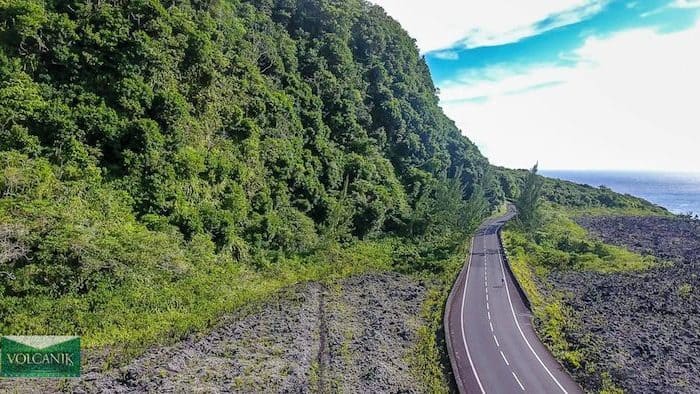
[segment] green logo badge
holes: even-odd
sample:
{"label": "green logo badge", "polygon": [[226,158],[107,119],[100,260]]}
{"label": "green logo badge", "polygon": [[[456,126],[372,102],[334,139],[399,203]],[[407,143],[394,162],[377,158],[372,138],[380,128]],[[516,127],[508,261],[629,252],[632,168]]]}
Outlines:
{"label": "green logo badge", "polygon": [[3,336],[0,342],[0,377],[44,377],[55,378],[80,376],[80,337],[74,336]]}

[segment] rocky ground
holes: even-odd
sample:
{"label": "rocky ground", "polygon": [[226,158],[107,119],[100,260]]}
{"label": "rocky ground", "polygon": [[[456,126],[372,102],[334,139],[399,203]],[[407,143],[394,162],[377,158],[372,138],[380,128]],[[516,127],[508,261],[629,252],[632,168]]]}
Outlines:
{"label": "rocky ground", "polygon": [[606,242],[624,246],[641,253],[654,255],[674,265],[651,269],[644,272],[606,275],[587,272],[553,272],[550,277],[556,288],[565,290],[568,294],[567,303],[581,316],[581,332],[573,333],[573,341],[587,337],[586,341],[592,341],[599,350],[599,364],[610,373],[615,383],[630,393],[700,393],[700,277],[700,221],[687,219],[622,217],[580,218],[579,223]]}
{"label": "rocky ground", "polygon": [[421,385],[410,371],[408,359],[417,339],[421,305],[425,298],[426,287],[410,277],[387,273],[354,277],[329,286],[313,283],[301,285],[282,293],[272,301],[223,320],[220,326],[205,336],[193,337],[171,347],[152,349],[122,368],[102,372],[88,366],[79,380],[57,386],[37,381],[0,381],[0,391],[48,392],[60,389],[81,393],[117,392],[122,393],[153,392],[202,393],[243,392],[247,393],[264,392],[306,393],[311,392],[405,393],[421,391]]}

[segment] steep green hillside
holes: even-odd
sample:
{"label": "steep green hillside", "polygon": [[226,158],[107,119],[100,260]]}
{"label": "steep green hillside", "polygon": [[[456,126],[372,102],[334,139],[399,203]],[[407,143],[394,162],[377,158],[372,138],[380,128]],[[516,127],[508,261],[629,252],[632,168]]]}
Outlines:
{"label": "steep green hillside", "polygon": [[131,350],[211,325],[218,315],[298,281],[330,279],[370,269],[441,272],[458,244],[502,196],[483,155],[439,109],[435,87],[412,39],[380,9],[361,1],[156,1],[84,1],[0,0],[0,309],[0,334],[81,333],[87,346],[123,346]]}
{"label": "steep green hillside", "polygon": [[[466,200],[483,177],[487,162],[439,108],[429,73],[412,40],[379,9],[357,1],[247,2],[187,1],[159,2],[11,1],[2,4],[1,107],[3,170],[7,173],[2,191],[8,211],[22,200],[31,202],[15,214],[32,218],[28,211],[42,200],[75,197],[88,206],[92,194],[101,194],[92,208],[101,212],[101,201],[111,201],[120,217],[133,217],[153,232],[178,233],[187,241],[201,234],[211,239],[217,247],[241,257],[254,248],[308,253],[323,233],[347,222],[349,235],[362,239],[387,232],[405,230],[420,196],[431,193],[443,179],[459,173]],[[53,249],[44,254],[55,264],[63,251]]]}

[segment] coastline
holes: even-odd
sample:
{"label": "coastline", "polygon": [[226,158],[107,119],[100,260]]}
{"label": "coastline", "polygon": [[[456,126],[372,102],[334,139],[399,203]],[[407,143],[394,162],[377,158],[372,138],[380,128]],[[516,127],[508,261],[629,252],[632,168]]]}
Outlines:
{"label": "coastline", "polygon": [[676,172],[641,171],[599,170],[542,170],[541,174],[547,177],[569,181],[580,184],[584,184],[595,187],[604,186],[618,193],[628,194],[645,199],[661,206],[676,214],[700,214],[700,173],[688,172],[684,173]]}

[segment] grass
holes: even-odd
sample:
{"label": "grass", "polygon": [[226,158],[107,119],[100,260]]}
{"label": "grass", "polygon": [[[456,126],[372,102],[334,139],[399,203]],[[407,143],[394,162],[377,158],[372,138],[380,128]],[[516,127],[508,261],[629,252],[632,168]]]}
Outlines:
{"label": "grass", "polygon": [[440,273],[424,276],[424,278],[428,284],[428,290],[422,306],[421,317],[425,324],[418,330],[418,342],[409,356],[409,363],[415,377],[425,385],[426,392],[433,393],[450,393],[451,378],[451,367],[445,342],[443,320],[446,302],[452,287],[464,263],[464,258],[468,253],[468,244],[464,243],[452,256],[442,262],[443,269]]}
{"label": "grass", "polygon": [[682,298],[686,298],[686,299],[690,296],[694,289],[692,285],[688,283],[683,283],[685,284],[680,285],[678,289],[678,293]]}
{"label": "grass", "polygon": [[557,359],[569,366],[576,369],[581,367],[581,352],[573,348],[565,338],[564,334],[575,322],[571,317],[571,313],[557,297],[551,296],[547,297],[540,291],[536,281],[536,277],[545,274],[547,269],[537,266],[531,257],[519,250],[512,247],[515,235],[511,229],[503,232],[504,242],[507,252],[511,268],[518,281],[530,300],[538,331],[539,336],[548,346]]}
{"label": "grass", "polygon": [[591,237],[585,229],[580,226],[572,219],[576,213],[553,209],[543,211],[543,223],[540,229],[534,234],[527,234],[510,225],[504,233],[504,241],[508,244],[510,252],[517,258],[525,259],[534,266],[536,275],[542,276],[552,269],[571,269],[607,273],[646,270],[660,263],[655,258],[634,253],[625,248],[603,243]]}
{"label": "grass", "polygon": [[[209,265],[203,270],[193,270],[190,275],[175,281],[150,275],[136,275],[119,288],[102,288],[83,296],[68,295],[59,298],[41,297],[24,297],[11,306],[15,312],[11,320],[4,321],[2,334],[44,335],[60,333],[74,333],[82,336],[82,346],[89,349],[108,348],[111,354],[118,353],[104,367],[110,367],[138,354],[150,346],[173,342],[190,334],[213,326],[218,317],[248,304],[268,298],[283,288],[305,281],[331,281],[368,271],[390,270],[395,240],[359,242],[347,248],[336,247],[307,257],[284,258],[259,268],[254,268],[246,264],[231,262]],[[6,298],[5,303],[14,301]]]}
{"label": "grass", "polygon": [[319,391],[318,390],[320,379],[319,373],[320,369],[319,362],[315,359],[311,364],[310,368],[309,377],[309,383],[310,391],[313,392]]}

